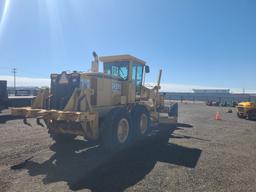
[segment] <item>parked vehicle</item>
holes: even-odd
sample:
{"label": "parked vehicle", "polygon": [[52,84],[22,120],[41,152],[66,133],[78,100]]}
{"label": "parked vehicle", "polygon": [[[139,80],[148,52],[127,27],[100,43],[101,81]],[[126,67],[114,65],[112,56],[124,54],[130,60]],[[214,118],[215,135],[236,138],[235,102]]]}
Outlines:
{"label": "parked vehicle", "polygon": [[256,120],[256,103],[252,102],[241,102],[241,104],[240,102],[236,108],[237,110],[237,116],[240,118],[245,118],[249,120]]}

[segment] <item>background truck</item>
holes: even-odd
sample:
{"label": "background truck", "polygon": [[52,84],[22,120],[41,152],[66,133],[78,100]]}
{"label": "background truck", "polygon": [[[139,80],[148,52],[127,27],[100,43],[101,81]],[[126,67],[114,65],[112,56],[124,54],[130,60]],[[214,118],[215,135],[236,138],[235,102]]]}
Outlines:
{"label": "background truck", "polygon": [[7,81],[1,80],[0,81],[0,111],[8,107],[8,100],[7,85]]}
{"label": "background truck", "polygon": [[236,108],[237,110],[237,116],[240,118],[245,118],[249,120],[256,120],[256,103],[252,102],[241,102],[241,104],[240,102]]}
{"label": "background truck", "polygon": [[[116,151],[125,148],[133,143],[146,137],[152,130],[152,126],[162,123],[177,124],[177,104],[172,104],[173,107],[164,105],[164,98],[159,93],[162,70],[160,71],[157,83],[154,87],[145,86],[144,81],[146,73],[149,73],[149,66],[142,60],[130,55],[122,55],[98,57],[95,51],[93,54],[94,58],[92,65],[91,72],[79,72],[75,71],[70,73],[64,71],[60,74],[51,74],[51,88],[40,90],[31,107],[19,108],[12,108],[11,113],[16,116],[23,116],[25,124],[30,125],[26,118],[36,118],[38,125],[46,126],[51,137],[58,143],[67,142],[77,136],[82,136],[87,140],[98,140],[104,148],[110,151]],[[103,62],[103,72],[99,72],[99,61]]]}

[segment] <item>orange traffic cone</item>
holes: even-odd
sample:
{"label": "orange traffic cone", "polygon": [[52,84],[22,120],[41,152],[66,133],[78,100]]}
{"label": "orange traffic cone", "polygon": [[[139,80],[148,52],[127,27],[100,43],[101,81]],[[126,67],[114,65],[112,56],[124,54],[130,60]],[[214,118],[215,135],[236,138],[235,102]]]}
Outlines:
{"label": "orange traffic cone", "polygon": [[222,114],[218,111],[217,111],[215,116],[215,120],[222,120],[221,115]]}

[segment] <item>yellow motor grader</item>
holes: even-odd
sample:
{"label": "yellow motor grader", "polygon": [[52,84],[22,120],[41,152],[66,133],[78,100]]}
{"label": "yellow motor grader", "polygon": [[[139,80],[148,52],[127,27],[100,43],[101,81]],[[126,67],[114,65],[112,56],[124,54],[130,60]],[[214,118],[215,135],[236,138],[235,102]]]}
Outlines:
{"label": "yellow motor grader", "polygon": [[237,107],[236,108],[237,112],[237,116],[240,118],[245,118],[249,120],[256,120],[256,103],[252,102],[250,102],[246,101],[248,102],[243,102],[239,103]]}
{"label": "yellow motor grader", "polygon": [[[162,70],[160,70],[157,84],[153,87],[144,85],[145,74],[150,71],[145,62],[131,55],[122,55],[98,57],[94,51],[91,72],[79,72],[75,71],[70,73],[64,71],[60,74],[51,74],[51,88],[40,90],[31,107],[19,108],[11,108],[12,115],[24,117],[24,123],[30,125],[27,118],[36,118],[37,125],[46,126],[51,137],[58,143],[67,142],[77,136],[82,136],[87,140],[99,140],[102,146],[108,150],[115,151],[123,149],[130,145],[137,140],[145,138],[152,130],[152,126],[163,123],[177,124],[177,104],[173,104],[172,107],[164,105],[164,98],[159,93]],[[99,72],[99,62],[103,62],[103,72]]]}

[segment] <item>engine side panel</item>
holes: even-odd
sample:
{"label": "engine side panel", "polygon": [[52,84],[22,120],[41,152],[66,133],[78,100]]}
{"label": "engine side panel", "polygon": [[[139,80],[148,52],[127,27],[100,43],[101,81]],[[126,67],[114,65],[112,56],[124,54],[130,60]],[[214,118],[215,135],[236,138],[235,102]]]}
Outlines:
{"label": "engine side panel", "polygon": [[100,74],[92,74],[94,75],[88,74],[81,74],[81,81],[84,81],[85,79],[89,80],[90,88],[94,90],[94,94],[91,98],[92,104],[94,106],[100,107],[101,106],[108,106],[117,105],[121,104],[122,86],[123,82],[119,80],[112,78],[103,76],[99,73]]}

